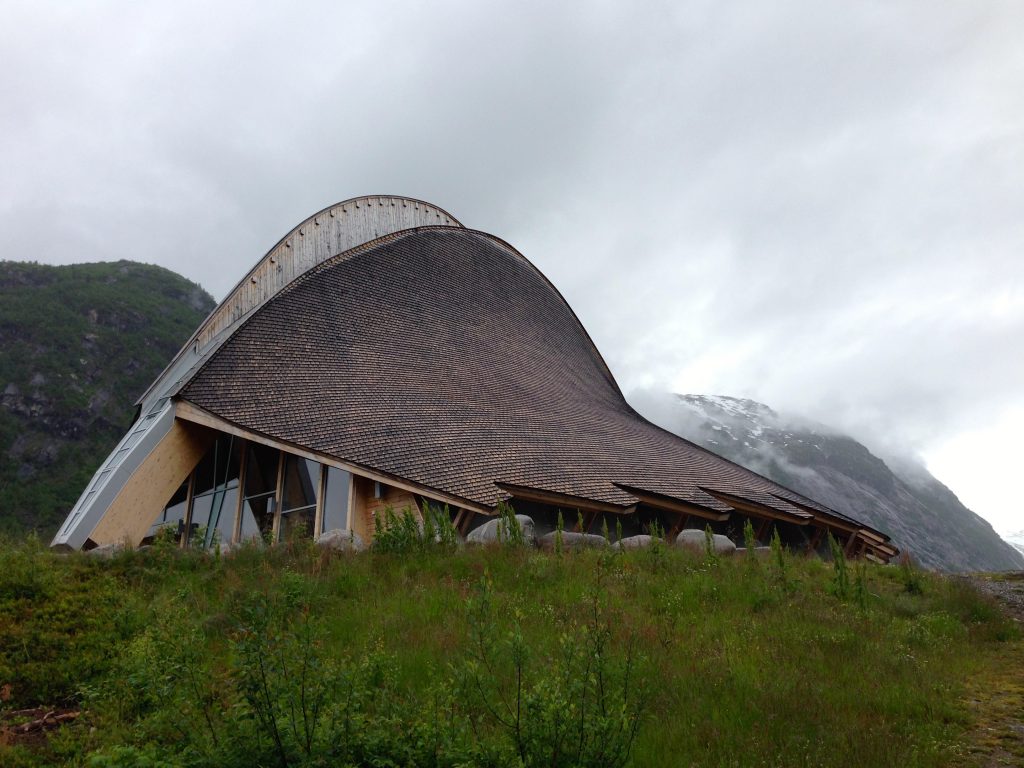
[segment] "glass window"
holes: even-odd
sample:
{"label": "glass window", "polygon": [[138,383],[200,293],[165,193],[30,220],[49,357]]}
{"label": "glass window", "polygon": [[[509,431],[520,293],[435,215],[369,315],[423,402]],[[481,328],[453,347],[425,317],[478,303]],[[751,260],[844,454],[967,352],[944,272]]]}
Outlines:
{"label": "glass window", "polygon": [[154,536],[162,527],[173,526],[177,531],[179,523],[185,518],[188,484],[187,478],[170,499],[165,507],[157,517],[146,536]]}
{"label": "glass window", "polygon": [[249,442],[247,449],[247,456],[245,494],[247,498],[268,492],[272,493],[276,492],[279,455],[279,451],[275,448]]}
{"label": "glass window", "polygon": [[[240,440],[232,435],[221,435],[196,467],[194,477],[193,506],[189,535],[190,543],[196,546],[212,547],[216,541],[226,542],[232,539],[239,481],[240,455]],[[201,540],[192,539],[197,532],[203,536]]]}
{"label": "glass window", "polygon": [[348,526],[348,503],[351,474],[347,471],[332,467],[326,467],[327,473],[325,496],[323,506],[323,517],[322,532],[338,529],[346,530]]}
{"label": "glass window", "polygon": [[198,495],[225,487],[233,480],[237,482],[239,475],[239,440],[232,435],[223,435],[216,440],[211,448],[195,468],[195,479],[194,494]]}
{"label": "glass window", "polygon": [[219,488],[212,492],[196,496],[193,502],[192,523],[191,528],[192,532],[201,532],[203,536],[202,541],[192,541],[195,546],[212,547],[216,542],[223,543],[229,542],[233,536],[234,518],[237,507],[238,492],[237,479],[228,488]]}
{"label": "glass window", "polygon": [[294,536],[313,537],[316,507],[319,492],[321,465],[315,461],[292,455],[286,455],[285,460],[281,515],[280,540],[286,540]]}
{"label": "glass window", "polygon": [[279,458],[280,454],[277,449],[249,442],[247,449],[245,487],[245,497],[243,501],[241,535],[242,540],[260,539],[267,543],[271,540],[274,518],[274,504],[276,493]]}

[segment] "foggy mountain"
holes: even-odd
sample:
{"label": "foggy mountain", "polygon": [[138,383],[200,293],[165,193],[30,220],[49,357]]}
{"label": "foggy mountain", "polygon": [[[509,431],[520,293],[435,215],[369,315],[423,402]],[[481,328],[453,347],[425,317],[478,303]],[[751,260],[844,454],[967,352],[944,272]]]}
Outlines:
{"label": "foggy mountain", "polygon": [[751,400],[720,396],[637,393],[630,400],[640,413],[666,429],[889,534],[897,545],[924,566],[949,571],[1024,569],[1024,553],[1001,539],[988,522],[967,508],[918,461],[910,458],[884,461],[854,439],[824,425],[795,417],[783,416],[766,405]]}
{"label": "foggy mountain", "polygon": [[1024,530],[1021,530],[1004,537],[1006,541],[1023,555],[1024,555]]}

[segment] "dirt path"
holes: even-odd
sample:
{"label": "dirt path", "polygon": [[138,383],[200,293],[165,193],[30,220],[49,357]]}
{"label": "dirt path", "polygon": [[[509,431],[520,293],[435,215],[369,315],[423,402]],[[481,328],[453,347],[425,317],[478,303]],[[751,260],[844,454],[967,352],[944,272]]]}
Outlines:
{"label": "dirt path", "polygon": [[994,597],[1018,624],[1020,631],[1016,638],[1003,644],[996,662],[969,684],[967,701],[973,712],[975,723],[968,742],[964,765],[998,768],[1007,766],[1024,767],[1024,572],[1008,574],[970,576],[969,580],[979,590]]}

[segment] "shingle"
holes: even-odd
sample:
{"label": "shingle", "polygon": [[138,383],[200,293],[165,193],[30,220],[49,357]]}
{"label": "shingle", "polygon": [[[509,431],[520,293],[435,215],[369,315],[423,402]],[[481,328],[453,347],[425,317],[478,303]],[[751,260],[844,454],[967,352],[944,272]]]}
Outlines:
{"label": "shingle", "polygon": [[717,503],[700,488],[734,494],[791,513],[799,512],[786,499],[834,514],[840,514],[647,422],[628,405],[598,351],[562,296],[526,259],[495,237],[459,227],[409,229],[325,262],[304,275],[252,315],[181,390],[180,397],[242,427],[492,507],[503,496],[495,481],[527,486],[626,506],[633,499],[613,482],[704,505]]}

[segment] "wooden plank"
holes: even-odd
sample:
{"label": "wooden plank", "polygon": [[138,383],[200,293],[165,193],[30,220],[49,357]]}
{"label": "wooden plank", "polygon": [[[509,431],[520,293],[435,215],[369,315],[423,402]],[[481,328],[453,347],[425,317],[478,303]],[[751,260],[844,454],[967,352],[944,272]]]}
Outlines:
{"label": "wooden plank", "polygon": [[858,538],[856,534],[849,535],[849,537],[844,548],[844,553],[846,557],[851,557],[854,550],[858,541]]}
{"label": "wooden plank", "polygon": [[232,532],[232,543],[239,543],[241,539],[242,522],[245,494],[245,486],[248,452],[247,441],[243,438],[239,438],[240,459],[238,495]]}
{"label": "wooden plank", "polygon": [[719,500],[732,506],[737,510],[763,518],[768,518],[798,525],[808,525],[813,518],[810,514],[806,516],[799,516],[782,510],[778,510],[763,504],[755,502],[724,492],[703,488],[703,490]]}
{"label": "wooden plank", "polygon": [[349,474],[349,481],[346,518],[347,531],[354,532],[353,523],[355,513],[356,499],[355,476]]}
{"label": "wooden plank", "polygon": [[628,508],[614,504],[563,493],[502,482],[495,482],[496,486],[516,498],[553,506],[560,506],[570,509],[591,512],[605,512],[621,514]]}
{"label": "wooden plank", "polygon": [[195,483],[195,468],[189,474],[185,505],[185,511],[181,523],[182,527],[178,543],[179,547],[183,549],[187,547],[190,543],[193,510]]}
{"label": "wooden plank", "polygon": [[314,522],[314,530],[313,535],[314,539],[319,536],[322,531],[323,526],[324,504],[326,492],[327,467],[321,464],[319,466],[319,478],[317,494],[317,501],[315,509]]}
{"label": "wooden plank", "polygon": [[278,459],[277,479],[274,500],[274,516],[272,526],[272,542],[278,543],[280,539],[281,518],[282,514],[284,474],[286,458],[284,451],[278,453]]}
{"label": "wooden plank", "polygon": [[762,543],[766,541],[772,523],[772,519],[762,519],[755,536],[757,541]]}
{"label": "wooden plank", "polygon": [[127,481],[90,534],[90,539],[98,545],[126,543],[137,547],[168,501],[188,477],[213,442],[216,432],[197,425],[175,421],[170,430],[150,452]]}
{"label": "wooden plank", "polygon": [[732,512],[719,512],[694,504],[621,483],[612,483],[617,487],[637,498],[641,503],[661,510],[692,515],[711,521],[726,521]]}
{"label": "wooden plank", "polygon": [[808,544],[808,551],[812,552],[816,551],[821,541],[824,531],[822,527],[817,527],[814,532]]}
{"label": "wooden plank", "polygon": [[676,538],[683,529],[685,525],[685,523],[689,516],[685,514],[680,513],[677,518],[676,522],[668,532],[666,532],[666,542],[671,544],[674,543]]}

